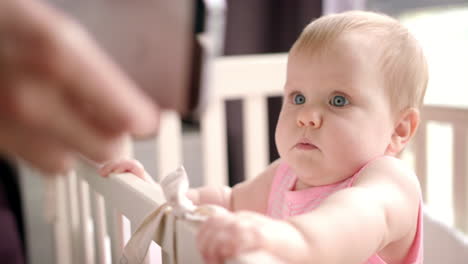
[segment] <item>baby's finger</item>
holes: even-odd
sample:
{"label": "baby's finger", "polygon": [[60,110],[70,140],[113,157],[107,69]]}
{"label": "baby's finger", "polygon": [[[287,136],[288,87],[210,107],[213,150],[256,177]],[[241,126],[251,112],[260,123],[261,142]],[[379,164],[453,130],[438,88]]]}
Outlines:
{"label": "baby's finger", "polygon": [[112,173],[121,173],[128,172],[134,174],[145,181],[145,172],[143,167],[138,161],[134,160],[120,160],[118,161],[114,161],[107,164],[102,167],[99,172],[101,175],[105,177]]}
{"label": "baby's finger", "polygon": [[222,230],[223,225],[223,221],[218,221],[215,217],[211,217],[206,220],[206,222],[202,224],[197,235],[197,245],[200,252],[203,257],[206,261],[215,258],[209,253],[212,252],[208,249],[212,248],[213,239],[220,230]]}
{"label": "baby's finger", "polygon": [[112,171],[115,173],[123,173],[128,172],[134,174],[140,178],[144,179],[143,173],[141,169],[137,164],[136,166],[136,162],[132,160],[125,160],[121,162],[120,162],[117,167]]}
{"label": "baby's finger", "polygon": [[221,261],[232,255],[233,251],[233,246],[236,241],[233,241],[233,235],[229,226],[234,224],[235,219],[229,215],[217,215],[219,216],[212,217],[211,221],[207,221],[206,227],[208,229],[205,234],[201,242],[203,245],[203,250],[202,252],[205,257]]}
{"label": "baby's finger", "polygon": [[98,173],[103,177],[107,177],[112,171],[116,164],[116,162],[114,161],[104,164],[100,169],[99,167]]}
{"label": "baby's finger", "polygon": [[113,170],[113,173],[119,174],[128,172],[132,173],[131,172],[128,167],[124,166],[119,166]]}
{"label": "baby's finger", "polygon": [[128,160],[123,160],[115,170],[116,174],[117,173],[129,172],[135,175],[144,180],[146,180],[145,176],[145,172],[143,166],[139,161],[132,159]]}
{"label": "baby's finger", "polygon": [[236,251],[236,242],[240,242],[237,240],[233,239],[233,238],[232,234],[228,231],[227,230],[229,229],[225,229],[218,233],[217,236],[213,238],[212,248],[207,249],[211,252],[208,254],[214,255],[216,259],[224,260],[230,258],[234,256]]}
{"label": "baby's finger", "polygon": [[210,259],[216,260],[220,260],[221,258],[220,250],[223,248],[223,244],[226,236],[222,229],[218,229],[218,233],[217,231],[216,233],[212,232],[207,244],[204,251],[204,255],[208,257]]}
{"label": "baby's finger", "polygon": [[104,177],[106,177],[110,175],[111,173],[115,172],[120,165],[123,161],[124,160],[113,160],[115,161],[111,161],[103,165],[99,170],[99,174]]}

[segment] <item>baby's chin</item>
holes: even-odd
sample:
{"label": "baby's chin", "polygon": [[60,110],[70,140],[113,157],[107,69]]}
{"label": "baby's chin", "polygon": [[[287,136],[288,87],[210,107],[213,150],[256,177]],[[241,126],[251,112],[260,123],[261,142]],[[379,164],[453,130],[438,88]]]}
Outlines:
{"label": "baby's chin", "polygon": [[285,161],[290,167],[303,185],[306,185],[310,187],[317,186],[321,186],[335,183],[345,179],[350,176],[352,176],[351,170],[337,170],[338,168],[345,169],[337,165],[333,166],[328,166],[327,161],[320,161],[312,159],[298,159],[296,158],[292,159],[291,157],[288,159],[284,159]]}
{"label": "baby's chin", "polygon": [[319,162],[311,160],[299,159],[285,159],[286,162],[300,180],[308,185],[314,186],[317,185],[321,185],[324,179],[323,175],[324,176],[329,174],[328,170]]}

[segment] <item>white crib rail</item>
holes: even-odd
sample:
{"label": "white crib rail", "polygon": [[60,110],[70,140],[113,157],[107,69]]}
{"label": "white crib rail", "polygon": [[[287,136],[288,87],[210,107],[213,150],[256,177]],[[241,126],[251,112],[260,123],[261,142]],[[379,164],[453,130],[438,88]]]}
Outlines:
{"label": "white crib rail", "polygon": [[[106,213],[116,211],[127,217],[134,227],[138,226],[147,215],[164,203],[162,192],[158,186],[152,186],[130,174],[121,174],[105,179],[97,175],[95,168],[82,164],[77,169],[80,176],[69,175],[67,179],[61,178],[59,182],[75,178],[78,184],[77,189],[82,189],[83,194],[77,196],[80,209],[78,223],[67,224],[70,206],[62,207],[62,212],[59,212],[56,226],[62,229],[56,234],[66,234],[72,232],[69,236],[57,236],[57,241],[60,245],[58,252],[61,256],[57,259],[57,263],[118,263],[122,248],[127,241],[122,231],[123,227],[122,223],[114,225],[115,229],[106,229],[106,221],[122,219],[112,213],[106,217]],[[195,243],[197,224],[184,220],[177,220],[177,255],[178,263],[203,264]],[[271,260],[272,264],[280,262],[263,252],[253,252],[228,261],[227,264],[247,264],[258,263],[263,260]],[[90,193],[87,188],[83,188],[78,186],[89,186],[93,189],[93,197],[98,198],[94,202],[94,213],[90,213],[91,207],[87,197]],[[161,263],[158,255],[148,257],[147,263]],[[110,241],[114,244],[112,258],[110,255]],[[63,192],[67,189],[61,184],[58,189]],[[163,252],[163,263],[170,263],[169,260],[164,261],[164,247]],[[110,239],[106,236],[111,234],[115,235]],[[112,210],[104,210],[106,205]],[[102,197],[105,197],[105,205],[103,203]],[[78,239],[69,239],[74,236]]]}

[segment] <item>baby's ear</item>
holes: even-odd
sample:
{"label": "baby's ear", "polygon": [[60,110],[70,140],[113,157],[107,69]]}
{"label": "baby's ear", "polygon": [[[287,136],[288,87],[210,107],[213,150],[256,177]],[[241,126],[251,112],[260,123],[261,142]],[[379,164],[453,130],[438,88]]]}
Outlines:
{"label": "baby's ear", "polygon": [[414,108],[409,108],[401,113],[400,118],[395,125],[394,131],[392,135],[391,142],[387,149],[387,154],[396,154],[400,153],[412,138],[414,135],[419,125],[420,121],[420,114],[418,109]]}

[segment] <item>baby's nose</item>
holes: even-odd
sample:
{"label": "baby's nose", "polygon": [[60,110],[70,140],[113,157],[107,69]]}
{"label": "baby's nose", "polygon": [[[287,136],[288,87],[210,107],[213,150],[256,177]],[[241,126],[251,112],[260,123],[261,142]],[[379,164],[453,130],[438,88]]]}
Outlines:
{"label": "baby's nose", "polygon": [[312,113],[308,111],[306,112],[304,111],[298,115],[297,121],[297,125],[300,127],[305,127],[309,126],[313,128],[318,128],[320,127],[322,123],[322,119],[319,113],[317,112],[312,112]]}
{"label": "baby's nose", "polygon": [[299,120],[298,123],[299,126],[302,127],[306,126],[307,125],[314,127],[316,126],[316,123],[313,121],[309,121],[308,123],[306,122],[301,121],[303,120]]}

